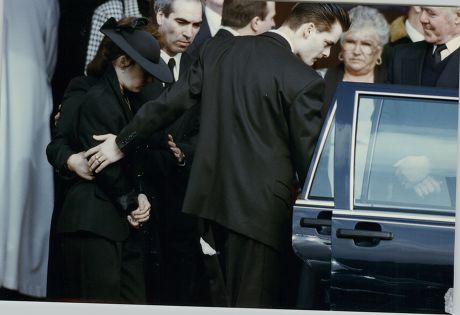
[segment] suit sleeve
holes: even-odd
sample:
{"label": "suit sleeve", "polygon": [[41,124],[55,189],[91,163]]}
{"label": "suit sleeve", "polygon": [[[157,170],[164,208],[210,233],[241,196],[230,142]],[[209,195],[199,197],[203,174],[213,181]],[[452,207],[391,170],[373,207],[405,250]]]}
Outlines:
{"label": "suit sleeve", "polygon": [[306,176],[306,172],[315,148],[322,124],[322,118],[321,111],[323,103],[324,87],[324,81],[320,78],[312,81],[304,87],[300,93],[296,97],[290,107],[288,113],[288,119],[291,144],[291,152],[293,152],[293,160],[300,183],[304,182]]}
{"label": "suit sleeve", "polygon": [[51,141],[46,148],[46,152],[49,163],[54,167],[58,174],[64,178],[69,178],[74,176],[74,174],[68,171],[66,165],[68,158],[78,150],[75,146],[75,140],[73,137],[73,119],[78,112],[78,108],[90,87],[95,79],[82,76],[73,79],[69,84],[65,92],[63,97],[60,117]]}
{"label": "suit sleeve", "polygon": [[136,114],[133,120],[119,134],[116,140],[118,147],[125,153],[131,152],[143,144],[147,142],[151,135],[155,132],[165,127],[176,119],[188,109],[200,102],[203,74],[203,70],[200,57],[194,63],[186,73],[173,85],[162,93],[156,100],[145,103]]}
{"label": "suit sleeve", "polygon": [[[122,115],[118,104],[115,99],[107,100],[107,97],[90,94],[81,108],[77,130],[81,142],[84,150],[86,150],[98,144],[98,142],[91,137],[96,134],[117,133],[125,123],[125,119]],[[110,165],[99,173],[95,174],[95,179],[97,184],[110,198],[114,202],[124,211],[128,213],[137,208],[137,196],[134,183],[130,179],[127,167],[126,161],[120,161]]]}

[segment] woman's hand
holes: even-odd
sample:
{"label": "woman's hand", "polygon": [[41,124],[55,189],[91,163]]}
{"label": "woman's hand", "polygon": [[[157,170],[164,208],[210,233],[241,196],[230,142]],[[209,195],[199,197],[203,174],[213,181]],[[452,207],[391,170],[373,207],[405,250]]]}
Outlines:
{"label": "woman's hand", "polygon": [[168,142],[167,142],[170,149],[177,160],[178,162],[178,164],[183,164],[185,159],[185,155],[181,150],[176,144],[171,134],[168,134]]}
{"label": "woman's hand", "polygon": [[80,177],[87,180],[94,180],[94,176],[92,172],[90,170],[88,165],[88,161],[86,159],[84,155],[85,153],[83,150],[82,152],[76,153],[71,155],[66,162],[68,170],[74,172]]}
{"label": "woman's hand", "polygon": [[132,211],[130,215],[127,216],[128,221],[131,226],[135,228],[139,228],[142,227],[143,223],[149,220],[151,207],[150,203],[147,198],[145,194],[139,194],[138,197],[138,207],[136,210]]}

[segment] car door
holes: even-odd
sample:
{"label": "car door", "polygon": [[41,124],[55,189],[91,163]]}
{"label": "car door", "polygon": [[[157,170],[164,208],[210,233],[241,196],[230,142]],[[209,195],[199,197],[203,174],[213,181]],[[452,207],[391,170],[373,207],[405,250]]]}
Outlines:
{"label": "car door", "polygon": [[334,116],[336,110],[334,105],[324,123],[311,164],[303,190],[296,202],[293,213],[292,242],[294,251],[303,262],[302,274],[300,281],[300,291],[298,301],[298,306],[307,309],[325,309],[330,308],[324,296],[328,294],[330,283],[331,232],[331,218],[334,205],[333,180],[334,171],[333,166],[335,125]]}
{"label": "car door", "polygon": [[335,118],[334,203],[331,225],[331,262],[330,305],[332,310],[355,310],[366,311],[444,313],[444,295],[453,285],[453,251],[454,247],[457,144],[458,91],[422,88],[344,83],[338,88],[336,96],[338,100]]}

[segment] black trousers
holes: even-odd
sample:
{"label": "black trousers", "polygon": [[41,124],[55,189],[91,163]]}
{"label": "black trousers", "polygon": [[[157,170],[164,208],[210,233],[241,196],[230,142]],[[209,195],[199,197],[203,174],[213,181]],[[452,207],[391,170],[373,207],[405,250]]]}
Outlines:
{"label": "black trousers", "polygon": [[289,283],[286,275],[292,273],[286,253],[282,253],[267,245],[223,227],[214,223],[210,223],[204,234],[203,239],[217,251],[217,255],[210,256],[204,255],[205,264],[210,281],[210,290],[214,306],[248,307],[271,308],[281,308],[290,307],[288,300],[293,301],[287,295],[293,290],[289,289],[290,285],[297,287],[297,283]]}
{"label": "black trousers", "polygon": [[74,233],[63,233],[58,236],[64,265],[62,276],[63,298],[73,301],[107,303],[122,303],[145,304],[145,288],[143,266],[141,235],[138,231],[132,231],[128,239],[122,242],[116,242],[89,232],[82,231]]}

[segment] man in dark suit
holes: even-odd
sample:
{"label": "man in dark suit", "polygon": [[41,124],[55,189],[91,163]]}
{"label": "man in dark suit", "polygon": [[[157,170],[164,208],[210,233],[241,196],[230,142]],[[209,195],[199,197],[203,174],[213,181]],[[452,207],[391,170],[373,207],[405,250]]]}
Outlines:
{"label": "man in dark suit", "polygon": [[275,2],[271,1],[256,1],[258,2],[247,0],[225,0],[223,6],[222,21],[222,25],[216,35],[231,36],[245,36],[258,35],[268,31],[275,27],[274,17],[276,14]]}
{"label": "man in dark suit", "polygon": [[[154,215],[154,219],[149,227],[151,238],[149,249],[151,261],[146,266],[148,298],[152,303],[179,305],[192,305],[205,303],[204,282],[196,222],[196,218],[181,212],[182,205],[188,180],[189,168],[193,159],[195,140],[198,130],[198,113],[195,108],[187,111],[166,128],[156,133],[156,138],[166,139],[170,133],[180,151],[181,164],[179,163],[166,146],[163,148],[153,147],[147,151],[145,175],[156,198],[157,211]],[[200,1],[172,0],[151,1],[151,10],[155,25],[152,33],[156,33],[161,43],[161,58],[168,64],[176,82],[183,75],[192,64],[193,58],[186,50],[194,40],[202,21],[202,6]],[[143,91],[143,99],[155,99],[158,95],[156,91],[165,89],[169,86],[157,81]],[[154,258],[159,252],[159,260]]]}
{"label": "man in dark suit", "polygon": [[389,75],[388,79],[390,83],[412,85],[417,85],[458,88],[459,84],[460,30],[460,7],[421,7],[422,11],[420,17],[424,33],[424,41],[394,47],[393,56],[389,68]]}
{"label": "man in dark suit", "polygon": [[[393,57],[389,68],[388,79],[390,83],[412,85],[432,86],[458,89],[459,85],[460,32],[460,7],[422,7],[420,18],[424,33],[424,41],[396,46],[393,52]],[[395,163],[395,173],[406,188],[411,188],[418,196],[425,198],[432,193],[439,192],[441,188],[439,181],[434,180],[431,169],[431,160],[428,153],[423,154],[419,152],[405,156]]]}
{"label": "man in dark suit", "polygon": [[294,7],[286,21],[278,30],[251,37],[214,38],[206,42],[197,60],[185,75],[170,89],[153,102],[145,104],[136,116],[132,124],[123,130],[118,137],[106,135],[95,138],[108,141],[88,151],[90,168],[97,172],[136,148],[148,138],[151,133],[171,121],[186,109],[201,102],[200,132],[183,211],[203,218],[206,237],[214,251],[210,248],[209,254],[217,253],[225,283],[223,305],[255,307],[279,307],[283,305],[282,269],[286,252],[290,251],[292,198],[291,189],[296,173],[301,183],[305,178],[306,172],[322,123],[321,112],[324,84],[323,80],[310,66],[318,59],[329,56],[331,46],[337,42],[341,33],[349,28],[350,21],[346,12],[335,4],[299,3]]}

